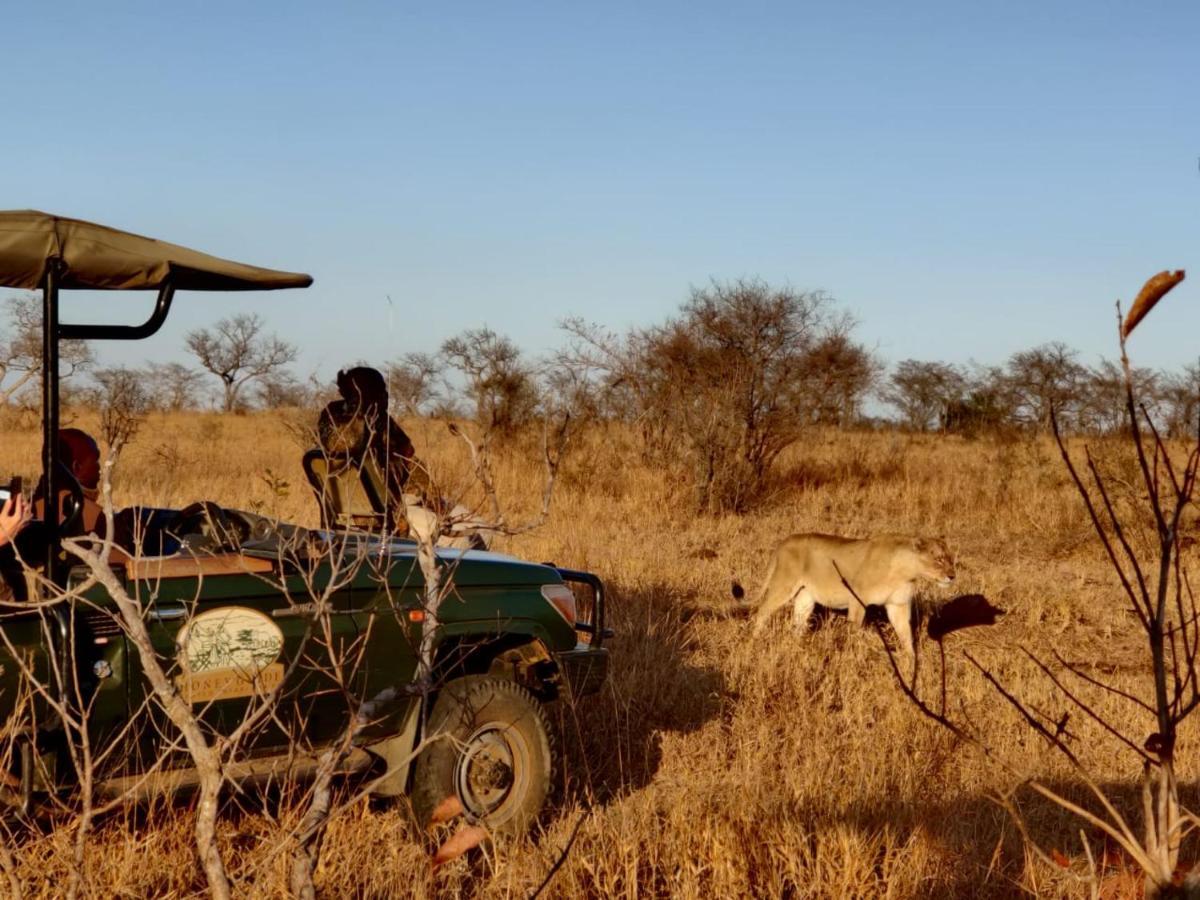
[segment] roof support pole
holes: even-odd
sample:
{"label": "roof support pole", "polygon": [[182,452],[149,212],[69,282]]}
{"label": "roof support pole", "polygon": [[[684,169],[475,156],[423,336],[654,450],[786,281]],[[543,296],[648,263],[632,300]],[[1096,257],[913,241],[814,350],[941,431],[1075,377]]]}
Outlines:
{"label": "roof support pole", "polygon": [[61,488],[59,473],[58,435],[60,415],[59,402],[59,300],[58,277],[62,263],[56,257],[47,260],[42,286],[43,318],[42,396],[43,430],[42,465],[46,489],[43,512],[47,542],[45,568],[45,576],[51,584],[59,584],[60,531],[59,526],[59,492]]}

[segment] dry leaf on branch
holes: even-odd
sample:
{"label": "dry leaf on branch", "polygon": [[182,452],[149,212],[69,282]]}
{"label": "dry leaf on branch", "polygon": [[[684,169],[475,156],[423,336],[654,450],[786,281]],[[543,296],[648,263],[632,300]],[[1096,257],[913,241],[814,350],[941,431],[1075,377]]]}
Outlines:
{"label": "dry leaf on branch", "polygon": [[1131,306],[1123,324],[1121,333],[1122,339],[1126,338],[1159,301],[1167,293],[1185,278],[1185,270],[1169,271],[1165,270],[1148,279]]}

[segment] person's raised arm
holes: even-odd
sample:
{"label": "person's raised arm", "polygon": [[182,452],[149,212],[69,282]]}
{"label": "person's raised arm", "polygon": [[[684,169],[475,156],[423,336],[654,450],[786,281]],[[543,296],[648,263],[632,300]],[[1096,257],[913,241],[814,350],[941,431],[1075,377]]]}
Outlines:
{"label": "person's raised arm", "polygon": [[18,493],[7,500],[0,509],[0,546],[10,543],[32,518],[32,509],[26,502],[23,495]]}

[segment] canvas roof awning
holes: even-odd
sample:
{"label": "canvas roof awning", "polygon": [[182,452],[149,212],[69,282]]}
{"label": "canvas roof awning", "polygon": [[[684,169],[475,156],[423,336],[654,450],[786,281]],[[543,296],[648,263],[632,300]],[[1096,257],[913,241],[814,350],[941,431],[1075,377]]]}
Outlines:
{"label": "canvas roof awning", "polygon": [[66,265],[57,282],[60,289],[123,290],[158,290],[168,282],[177,290],[227,291],[303,288],[313,283],[310,275],[262,268],[226,260],[173,244],[92,223],[31,210],[18,211],[0,211],[0,287],[36,290],[41,286],[47,261],[57,257]]}

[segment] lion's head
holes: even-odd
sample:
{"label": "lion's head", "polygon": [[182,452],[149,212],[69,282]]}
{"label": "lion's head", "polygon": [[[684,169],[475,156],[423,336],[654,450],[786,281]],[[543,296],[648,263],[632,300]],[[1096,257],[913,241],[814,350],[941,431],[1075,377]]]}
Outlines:
{"label": "lion's head", "polygon": [[914,546],[922,564],[922,575],[943,585],[948,585],[954,580],[956,573],[954,560],[944,540],[940,538],[927,539],[923,538],[915,541]]}

